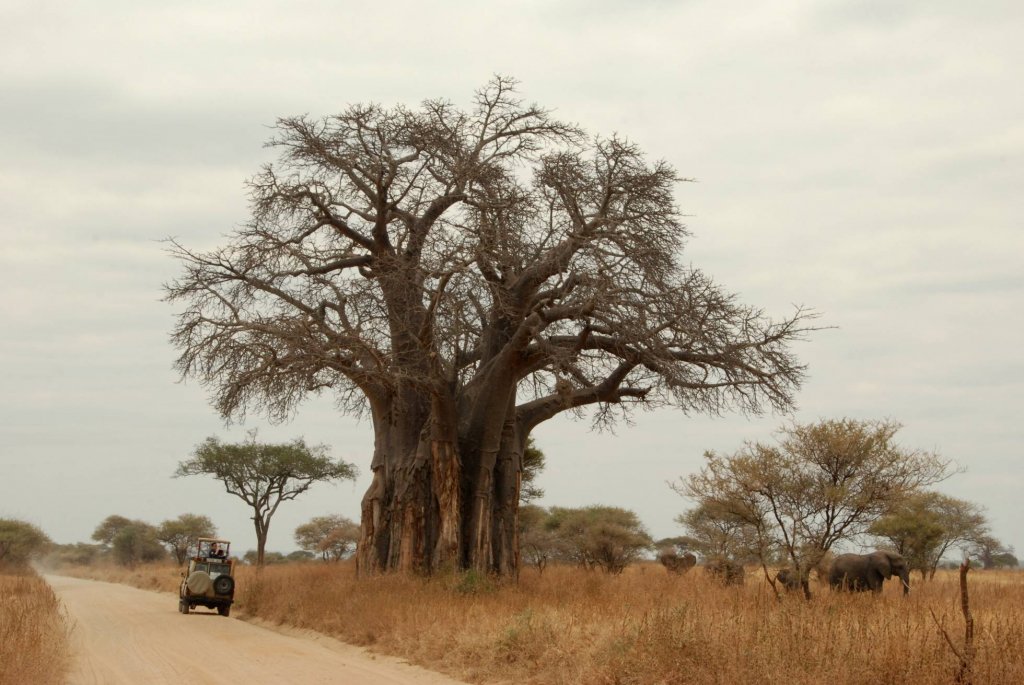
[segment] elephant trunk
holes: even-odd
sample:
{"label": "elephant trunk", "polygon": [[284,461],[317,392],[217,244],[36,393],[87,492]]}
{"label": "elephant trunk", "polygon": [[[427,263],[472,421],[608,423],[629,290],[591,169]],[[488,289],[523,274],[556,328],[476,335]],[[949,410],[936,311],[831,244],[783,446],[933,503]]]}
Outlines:
{"label": "elephant trunk", "polygon": [[903,587],[903,595],[908,595],[910,588],[910,573],[909,569],[900,573],[900,577]]}

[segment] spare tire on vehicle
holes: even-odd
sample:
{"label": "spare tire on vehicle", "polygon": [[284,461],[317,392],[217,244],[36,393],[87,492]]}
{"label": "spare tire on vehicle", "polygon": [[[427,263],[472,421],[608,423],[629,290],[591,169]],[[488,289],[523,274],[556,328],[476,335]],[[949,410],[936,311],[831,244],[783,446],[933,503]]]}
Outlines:
{"label": "spare tire on vehicle", "polygon": [[213,580],[213,588],[216,593],[222,595],[227,595],[231,594],[234,588],[234,582],[233,577],[222,575]]}
{"label": "spare tire on vehicle", "polygon": [[206,595],[211,589],[213,582],[209,574],[204,571],[193,571],[188,577],[186,583],[188,590],[191,595]]}

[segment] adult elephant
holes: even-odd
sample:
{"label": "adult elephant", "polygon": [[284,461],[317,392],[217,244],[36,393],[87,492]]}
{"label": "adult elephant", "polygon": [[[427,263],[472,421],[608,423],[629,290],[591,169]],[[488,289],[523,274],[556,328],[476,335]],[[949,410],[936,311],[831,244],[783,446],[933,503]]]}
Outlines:
{"label": "adult elephant", "polygon": [[718,557],[708,561],[705,567],[705,572],[719,580],[726,585],[743,585],[745,580],[745,570],[742,564],[734,560]]}
{"label": "adult elephant", "polygon": [[696,565],[697,557],[688,551],[679,556],[674,550],[664,550],[659,553],[658,559],[661,564],[667,568],[669,572],[680,575],[683,575]]}
{"label": "adult elephant", "polygon": [[829,570],[829,583],[832,588],[845,590],[881,592],[884,581],[895,575],[900,579],[903,585],[903,595],[907,594],[910,588],[909,579],[910,570],[904,558],[897,553],[879,550],[866,555],[854,554],[843,554],[836,556]]}

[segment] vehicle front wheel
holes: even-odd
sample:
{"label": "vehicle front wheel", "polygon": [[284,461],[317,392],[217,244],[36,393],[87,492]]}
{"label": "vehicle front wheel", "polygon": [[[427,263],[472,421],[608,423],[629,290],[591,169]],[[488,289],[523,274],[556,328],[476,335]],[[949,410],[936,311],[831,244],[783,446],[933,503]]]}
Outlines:
{"label": "vehicle front wheel", "polygon": [[220,616],[228,617],[230,614],[230,606],[228,605],[226,606],[218,606],[217,610]]}
{"label": "vehicle front wheel", "polygon": [[179,611],[184,614],[189,614],[189,607],[188,603],[183,600],[179,600]]}

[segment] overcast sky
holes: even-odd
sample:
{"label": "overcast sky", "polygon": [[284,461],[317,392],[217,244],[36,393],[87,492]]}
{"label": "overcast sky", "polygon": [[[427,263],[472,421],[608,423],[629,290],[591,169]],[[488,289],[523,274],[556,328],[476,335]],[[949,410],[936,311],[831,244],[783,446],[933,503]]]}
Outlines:
{"label": "overcast sky", "polygon": [[0,515],[33,521],[60,543],[87,541],[99,521],[113,513],[157,523],[185,512],[208,514],[240,552],[256,547],[248,510],[208,478],[171,479],[176,464],[208,435],[236,442],[254,427],[265,441],[303,437],[362,468],[358,482],[317,486],[301,499],[282,505],[271,526],[268,549],[291,552],[294,527],[317,515],[336,512],[357,519],[373,446],[371,426],[337,414],[327,400],[310,401],[291,424],[273,427],[256,415],[243,425],[225,426],[196,382],[181,383],[172,369],[174,308],[162,301],[162,285],[179,273],[160,241],[173,235],[192,248],[212,248],[248,216],[243,182],[273,153],[262,147],[277,116],[336,113],[355,101],[410,105],[441,96],[463,105],[495,72],[519,78],[523,95],[596,134],[621,133],[697,182],[680,186],[678,197],[692,235],[681,258],[768,313],[783,317],[798,303],[821,312],[828,329],[797,348],[811,372],[793,416],[685,416],[667,411],[646,414],[612,434],[592,434],[586,421],[551,420],[535,433],[549,463],[540,479],[545,505],[609,504],[634,509],[656,537],[682,534],[673,519],[689,505],[665,484],[700,467],[704,450],[733,452],[746,440],[768,440],[784,422],[844,417],[898,420],[902,445],[936,451],[967,469],[939,489],[986,506],[997,536],[1024,553],[1023,495],[1024,289],[1024,3],[873,0],[800,2],[547,0],[530,2],[191,2],[2,0],[0,21]]}

